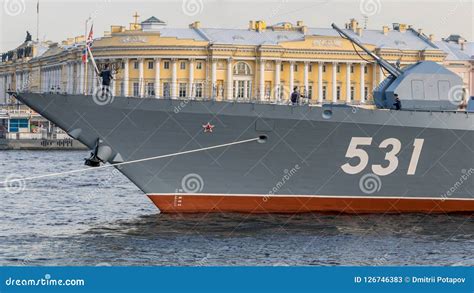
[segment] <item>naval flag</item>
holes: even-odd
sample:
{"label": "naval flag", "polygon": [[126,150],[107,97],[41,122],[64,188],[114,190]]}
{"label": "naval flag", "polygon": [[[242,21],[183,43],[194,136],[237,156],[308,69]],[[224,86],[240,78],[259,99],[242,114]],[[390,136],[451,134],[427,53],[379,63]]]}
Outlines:
{"label": "naval flag", "polygon": [[93,23],[92,25],[89,34],[86,40],[86,45],[83,51],[82,56],[82,62],[85,63],[87,62],[87,58],[88,50],[92,45],[93,41]]}

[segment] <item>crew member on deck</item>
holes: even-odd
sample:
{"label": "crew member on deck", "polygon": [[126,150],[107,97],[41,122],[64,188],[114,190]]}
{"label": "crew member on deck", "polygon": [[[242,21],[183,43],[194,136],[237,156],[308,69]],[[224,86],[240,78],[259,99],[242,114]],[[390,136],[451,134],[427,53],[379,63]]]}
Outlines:
{"label": "crew member on deck", "polygon": [[398,95],[395,94],[395,103],[392,105],[394,105],[396,110],[401,110],[401,102],[399,98],[398,99]]}
{"label": "crew member on deck", "polygon": [[103,97],[106,91],[108,96],[110,93],[110,85],[111,81],[113,78],[111,71],[109,70],[109,66],[107,63],[99,76],[102,78],[102,95]]}
{"label": "crew member on deck", "polygon": [[299,92],[297,87],[294,87],[293,92],[291,95],[291,101],[292,105],[297,105],[299,104],[299,100],[301,96],[301,94]]}

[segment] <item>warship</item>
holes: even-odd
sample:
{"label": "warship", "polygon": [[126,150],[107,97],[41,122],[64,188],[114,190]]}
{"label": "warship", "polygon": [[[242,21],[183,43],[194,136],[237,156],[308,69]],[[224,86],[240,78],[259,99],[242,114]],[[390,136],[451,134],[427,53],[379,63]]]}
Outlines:
{"label": "warship", "polygon": [[[343,38],[348,39],[372,57],[390,75],[373,91],[374,107],[336,104],[310,105],[294,105],[245,101],[137,98],[133,97],[113,97],[113,101],[104,105],[97,104],[93,96],[53,93],[13,92],[15,97],[63,129],[71,136],[90,148],[92,153],[86,164],[92,167],[109,163],[119,170],[146,194],[162,213],[225,212],[268,213],[332,212],[339,213],[431,213],[474,212],[474,156],[474,114],[465,109],[461,110],[453,98],[453,90],[462,86],[461,78],[437,63],[423,61],[402,69],[382,59],[333,24]],[[472,100],[466,109],[472,109]]]}

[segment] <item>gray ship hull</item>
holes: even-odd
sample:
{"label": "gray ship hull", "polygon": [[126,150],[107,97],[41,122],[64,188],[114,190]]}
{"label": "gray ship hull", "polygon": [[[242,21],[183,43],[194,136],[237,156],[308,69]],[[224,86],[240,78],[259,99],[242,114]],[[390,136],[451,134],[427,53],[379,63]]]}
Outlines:
{"label": "gray ship hull", "polygon": [[[21,93],[17,98],[92,149],[100,138],[101,145],[110,147],[109,163],[117,163],[196,150],[192,152],[116,167],[148,196],[162,212],[301,212],[388,213],[411,212],[474,212],[474,115],[460,112],[426,112],[375,110],[345,106],[296,106],[208,101],[191,101],[116,97],[105,105],[98,105],[91,96]],[[212,148],[235,142],[229,146]],[[249,142],[239,142],[261,138]]]}

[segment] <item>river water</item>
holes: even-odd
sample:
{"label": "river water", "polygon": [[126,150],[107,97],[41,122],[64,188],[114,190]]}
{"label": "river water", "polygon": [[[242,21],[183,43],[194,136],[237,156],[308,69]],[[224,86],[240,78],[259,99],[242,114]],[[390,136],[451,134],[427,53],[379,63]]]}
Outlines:
{"label": "river water", "polygon": [[[68,176],[38,179],[9,189],[0,188],[0,265],[41,265],[91,266],[104,265],[160,265],[173,266],[256,265],[282,266],[291,265],[381,265],[474,265],[474,215],[333,215],[323,214],[275,215],[211,214],[177,215],[161,214],[146,196],[123,176],[112,169],[104,169],[92,172],[72,174]],[[28,177],[83,168],[83,159],[89,155],[86,151],[1,151],[0,156],[0,181],[13,176]]]}

